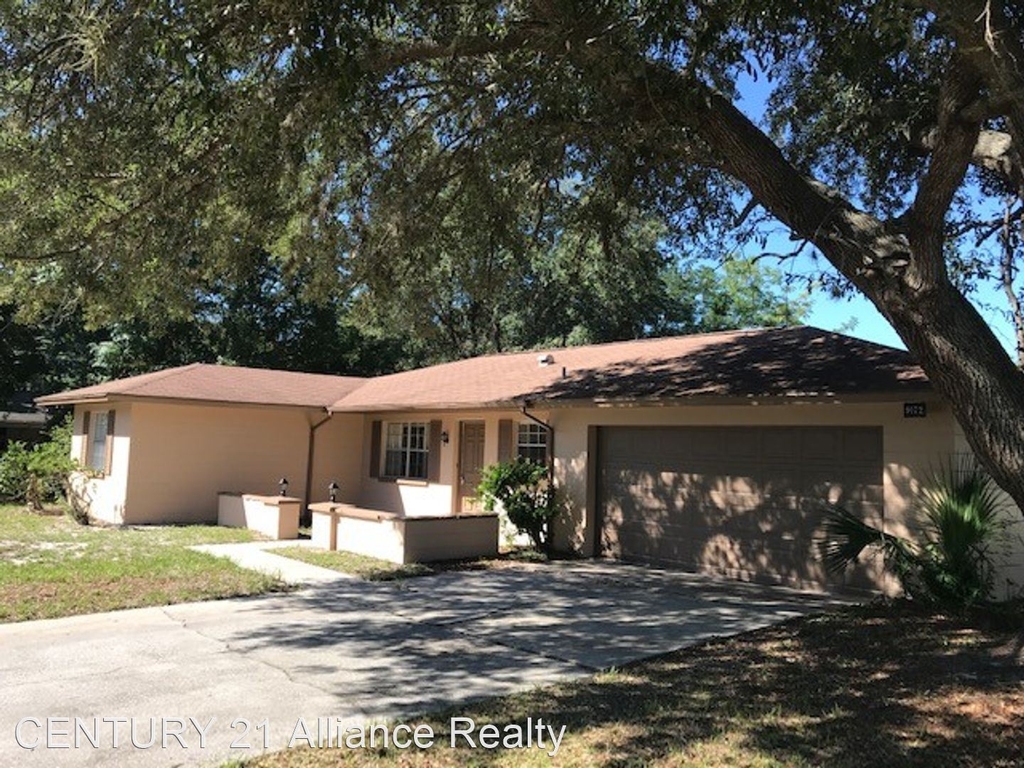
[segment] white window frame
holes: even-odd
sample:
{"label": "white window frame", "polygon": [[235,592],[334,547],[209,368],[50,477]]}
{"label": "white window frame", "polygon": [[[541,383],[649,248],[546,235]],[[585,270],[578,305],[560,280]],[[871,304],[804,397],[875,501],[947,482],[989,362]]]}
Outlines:
{"label": "white window frame", "polygon": [[89,431],[84,435],[86,441],[85,454],[85,464],[88,469],[98,473],[105,474],[109,471],[112,436],[110,432],[110,411],[90,411]]}
{"label": "white window frame", "polygon": [[543,458],[539,463],[546,466],[549,458],[549,437],[547,428],[532,422],[519,422],[517,426],[516,441],[516,457],[531,459],[537,463],[534,453],[542,452]]}
{"label": "white window frame", "polygon": [[[386,422],[383,426],[383,443],[381,477],[425,481],[429,478],[429,447],[430,433],[429,422],[404,421],[402,422]],[[415,472],[419,467],[422,472]]]}

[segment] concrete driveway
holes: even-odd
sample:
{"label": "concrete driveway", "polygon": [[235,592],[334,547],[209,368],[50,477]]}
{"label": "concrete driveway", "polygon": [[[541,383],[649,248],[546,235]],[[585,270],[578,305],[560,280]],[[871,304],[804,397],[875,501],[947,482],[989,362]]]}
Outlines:
{"label": "concrete driveway", "polygon": [[319,722],[325,729],[425,711],[580,676],[686,646],[717,635],[742,632],[827,607],[834,602],[825,597],[623,565],[589,562],[478,572],[451,573],[390,584],[374,584],[342,578],[291,594],[153,608],[0,626],[0,766],[159,766],[211,764],[285,746],[302,719],[311,732]]}

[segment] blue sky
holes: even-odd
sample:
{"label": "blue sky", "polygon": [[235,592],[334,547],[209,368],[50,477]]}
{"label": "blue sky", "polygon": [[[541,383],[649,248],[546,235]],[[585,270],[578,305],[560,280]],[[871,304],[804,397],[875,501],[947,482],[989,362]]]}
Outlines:
{"label": "blue sky", "polygon": [[[858,293],[849,298],[833,299],[823,290],[810,293],[812,304],[806,323],[828,330],[839,330],[850,335],[891,346],[906,348],[888,322],[868,300]],[[994,331],[997,337],[1012,356],[1016,354],[1013,327],[1007,313],[1008,309],[1006,298],[994,284],[981,284],[970,298]],[[815,261],[810,256],[800,255],[788,263],[778,265],[783,271],[803,275],[814,275],[831,268],[821,256]],[[793,245],[787,240],[776,249],[769,240],[768,250],[776,252],[792,249]],[[752,257],[761,252],[758,247],[747,247],[742,255]]]}
{"label": "blue sky", "polygon": [[[812,305],[806,323],[828,330],[841,330],[850,335],[887,345],[906,348],[888,322],[867,299],[858,293],[849,298],[833,299],[825,290],[811,292]],[[980,284],[970,298],[1011,355],[1015,355],[1014,331],[1008,312],[1008,304],[1001,290],[994,282],[987,284]],[[762,75],[755,79],[744,73],[738,79],[740,97],[737,105],[757,123],[765,112],[765,102],[770,89],[767,78]],[[789,274],[804,276],[814,276],[825,270],[834,271],[825,259],[819,256],[816,260],[810,253],[813,249],[808,246],[800,255],[780,263],[768,260],[770,264]],[[796,245],[782,232],[770,236],[764,251],[772,253],[789,253]],[[741,250],[742,256],[753,257],[763,253],[757,244],[750,244]]]}

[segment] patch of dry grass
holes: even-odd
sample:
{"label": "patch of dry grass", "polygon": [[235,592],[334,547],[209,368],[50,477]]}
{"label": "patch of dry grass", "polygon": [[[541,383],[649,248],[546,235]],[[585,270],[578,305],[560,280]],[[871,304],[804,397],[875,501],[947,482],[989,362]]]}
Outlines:
{"label": "patch of dry grass", "polygon": [[427,563],[396,564],[389,561],[340,550],[334,551],[304,547],[274,548],[273,553],[325,568],[357,576],[369,581],[390,581],[432,575],[448,571],[473,571],[512,567],[529,562],[539,562],[547,558],[532,550],[517,550],[494,557]]}
{"label": "patch of dry grass", "polygon": [[188,550],[189,545],[252,540],[249,531],[208,526],[146,526],[123,528],[81,526],[66,516],[38,515],[13,506],[0,506],[0,621],[18,621],[253,594],[284,588],[278,580],[238,567],[226,559]]}

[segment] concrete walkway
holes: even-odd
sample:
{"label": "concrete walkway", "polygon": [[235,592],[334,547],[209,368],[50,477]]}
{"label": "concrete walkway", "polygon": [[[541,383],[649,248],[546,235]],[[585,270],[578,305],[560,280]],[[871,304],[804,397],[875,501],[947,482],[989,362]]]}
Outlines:
{"label": "concrete walkway", "polygon": [[[0,626],[0,766],[163,766],[212,764],[286,746],[301,716],[309,725],[327,717],[344,726],[398,716],[407,716],[576,677],[699,642],[711,636],[742,632],[828,607],[835,602],[822,596],[754,587],[681,574],[602,563],[573,563],[478,572],[453,572],[395,583],[371,583],[335,576],[288,594],[133,610]],[[182,719],[184,747],[175,739],[146,748],[152,723],[176,730]],[[80,738],[74,748],[75,717],[99,745]],[[245,727],[238,717],[249,722],[248,748],[231,745]],[[51,723],[51,746],[45,749],[47,718],[66,718]],[[18,745],[16,736],[39,747],[30,751]],[[205,743],[200,749],[199,728],[206,729]],[[301,571],[294,578],[310,578],[313,572]],[[112,745],[116,728],[120,746]]]}
{"label": "concrete walkway", "polygon": [[330,584],[340,580],[352,580],[358,577],[306,563],[292,558],[273,554],[273,549],[288,547],[308,547],[312,544],[307,540],[291,540],[287,541],[253,542],[243,543],[199,545],[189,547],[194,550],[230,559],[239,566],[277,577],[289,584],[303,586]]}

